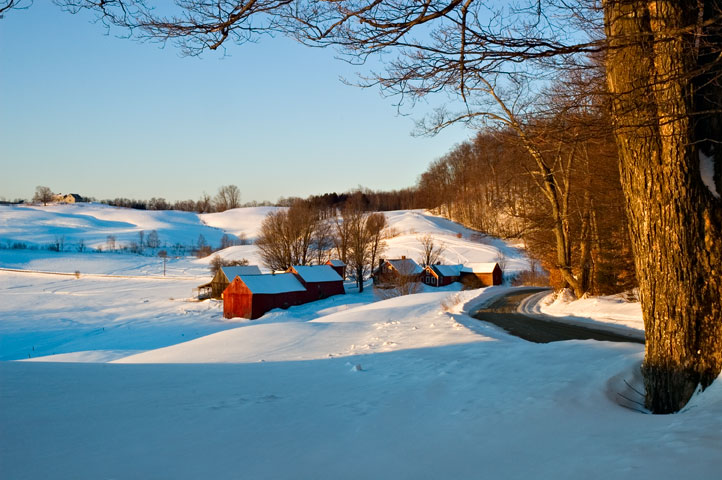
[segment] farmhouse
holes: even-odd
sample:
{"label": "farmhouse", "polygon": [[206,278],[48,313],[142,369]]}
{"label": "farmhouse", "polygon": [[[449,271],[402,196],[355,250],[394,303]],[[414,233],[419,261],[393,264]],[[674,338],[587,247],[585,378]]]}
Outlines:
{"label": "farmhouse", "polygon": [[345,273],[346,265],[342,260],[336,259],[332,259],[334,260],[330,260],[324,265],[328,265],[332,267],[339,275],[342,279],[345,279],[346,277]]}
{"label": "farmhouse", "polygon": [[54,194],[52,200],[53,202],[60,203],[74,203],[81,202],[85,201],[83,197],[77,194],[72,193],[70,194]]}
{"label": "farmhouse", "polygon": [[502,285],[502,271],[498,264],[493,262],[491,263],[474,263],[466,265],[461,269],[461,280],[465,282],[468,281],[478,281],[483,286]]}
{"label": "farmhouse", "polygon": [[304,287],[307,291],[307,297],[309,302],[344,293],[343,279],[331,265],[315,265],[313,266],[293,266],[288,269],[288,273],[293,273]]}
{"label": "farmhouse", "polygon": [[261,275],[261,272],[258,266],[253,265],[251,266],[223,266],[217,271],[210,283],[197,287],[201,293],[210,286],[210,298],[220,299],[223,292],[236,276]]}
{"label": "farmhouse", "polygon": [[464,265],[445,265],[437,264],[435,265],[430,265],[425,267],[422,277],[422,282],[428,285],[437,287],[449,285],[449,284],[460,281],[461,271]]}
{"label": "farmhouse", "polygon": [[382,288],[386,286],[391,285],[400,281],[419,281],[424,270],[413,260],[403,256],[399,259],[393,259],[381,260],[380,266],[372,274],[373,282],[375,286]]}
{"label": "farmhouse", "polygon": [[224,318],[242,317],[255,320],[274,308],[287,308],[291,306],[307,303],[308,294],[306,289],[293,273],[283,273],[279,274],[255,275],[246,275],[236,276],[222,293],[224,314]]}

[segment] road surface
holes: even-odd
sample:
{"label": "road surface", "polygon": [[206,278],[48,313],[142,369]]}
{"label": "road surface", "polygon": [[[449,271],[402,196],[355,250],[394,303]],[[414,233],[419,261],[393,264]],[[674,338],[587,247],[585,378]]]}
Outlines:
{"label": "road surface", "polygon": [[546,290],[542,288],[511,292],[496,298],[489,304],[472,314],[474,318],[497,325],[509,333],[531,342],[540,343],[579,339],[592,339],[604,341],[643,343],[643,340],[605,330],[571,324],[558,321],[554,317],[541,315],[529,316],[518,312],[517,308],[522,300],[530,295]]}

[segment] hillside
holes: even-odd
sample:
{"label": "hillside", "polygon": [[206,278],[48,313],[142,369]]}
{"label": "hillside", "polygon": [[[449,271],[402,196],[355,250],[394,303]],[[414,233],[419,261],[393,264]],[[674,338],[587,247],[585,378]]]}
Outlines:
{"label": "hillside", "polygon": [[[65,478],[319,478],[591,478],[716,478],[722,465],[722,389],[718,381],[677,415],[651,416],[618,405],[619,395],[638,385],[643,346],[592,341],[560,342],[542,345],[528,343],[471,318],[468,313],[511,287],[503,286],[462,292],[457,285],[380,301],[369,287],[360,295],[349,282],[346,294],[284,310],[273,310],[258,320],[222,319],[220,301],[190,299],[193,287],[208,280],[207,259],[173,258],[164,279],[158,257],[125,253],[0,249],[0,267],[82,274],[78,276],[0,270],[0,394],[0,464],[4,477],[22,479]],[[251,237],[264,213],[257,209],[241,209],[208,216],[78,206],[48,208],[0,207],[0,242],[23,241],[39,245],[61,232],[72,238],[132,238],[155,224],[162,242],[242,232]],[[387,212],[388,221],[398,234],[390,240],[386,256],[417,256],[419,234],[430,233],[446,245],[446,262],[493,262],[502,252],[510,272],[526,267],[522,253],[500,240],[477,237],[463,227],[419,211]],[[605,311],[611,300],[596,303],[530,306],[570,316],[576,307],[589,321],[608,322],[616,315]],[[258,259],[252,244],[221,250],[224,257]],[[625,308],[629,329],[636,314]]]}

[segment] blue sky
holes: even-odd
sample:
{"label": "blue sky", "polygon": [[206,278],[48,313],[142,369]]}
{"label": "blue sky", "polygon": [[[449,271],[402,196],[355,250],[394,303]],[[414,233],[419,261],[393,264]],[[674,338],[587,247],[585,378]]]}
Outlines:
{"label": "blue sky", "polygon": [[345,86],[338,77],[352,78],[359,69],[334,58],[334,50],[307,48],[285,38],[264,38],[258,44],[229,45],[225,55],[211,51],[200,58],[181,56],[177,48],[107,36],[102,25],[92,23],[90,15],[67,15],[49,1],[36,1],[28,10],[10,11],[0,24],[0,198],[31,198],[36,185],[46,185],[56,192],[71,192],[103,199],[122,196],[132,198],[196,199],[204,192],[214,195],[220,185],[238,184],[244,202],[348,190],[360,185],[374,189],[396,189],[411,186],[430,163],[473,134],[459,126],[432,138],[411,137],[415,119],[422,118],[425,106],[410,111],[411,116],[398,116],[393,99],[383,98],[378,90]]}

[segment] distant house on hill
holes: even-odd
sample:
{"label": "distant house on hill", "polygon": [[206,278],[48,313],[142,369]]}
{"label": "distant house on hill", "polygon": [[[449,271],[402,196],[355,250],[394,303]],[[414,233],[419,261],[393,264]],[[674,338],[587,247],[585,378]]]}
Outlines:
{"label": "distant house on hill", "polygon": [[236,276],[261,275],[261,272],[258,266],[252,265],[248,266],[221,266],[209,284],[201,285],[199,288],[199,292],[202,288],[210,286],[210,298],[215,298],[220,299],[223,292]]}
{"label": "distant house on hill", "polygon": [[274,308],[287,308],[291,306],[307,303],[308,295],[307,290],[293,273],[284,273],[280,274],[252,275],[236,276],[222,293],[224,318],[242,317],[255,320]]}
{"label": "distant house on hill", "polygon": [[346,265],[342,260],[336,259],[332,259],[334,260],[330,260],[325,264],[331,266],[339,275],[343,279],[347,278],[346,277],[345,270],[346,269]]}
{"label": "distant house on hill", "polygon": [[425,266],[421,281],[427,285],[438,287],[448,285],[452,283],[460,281],[463,265],[445,265],[438,264],[434,265]]}
{"label": "distant house on hill", "polygon": [[399,281],[420,281],[424,270],[413,260],[403,256],[399,259],[391,259],[381,260],[380,266],[372,273],[373,282],[375,286],[382,288],[395,284]]}
{"label": "distant house on hill", "polygon": [[83,197],[77,194],[71,193],[72,194],[67,194],[64,199],[65,204],[66,203],[71,203],[84,202],[85,200]]}
{"label": "distant house on hill", "polygon": [[72,193],[70,194],[54,194],[52,200],[53,202],[58,203],[71,203],[84,202],[85,200],[83,197],[77,194]]}
{"label": "distant house on hill", "polygon": [[345,293],[343,283],[343,279],[331,265],[315,265],[313,266],[293,266],[288,269],[288,273],[294,273],[301,283],[306,289],[308,294],[308,300],[312,301],[329,297],[331,296]]}
{"label": "distant house on hill", "polygon": [[464,266],[461,271],[461,281],[479,281],[483,287],[484,286],[501,285],[503,280],[503,272],[497,263],[492,262],[490,263],[473,263]]}

